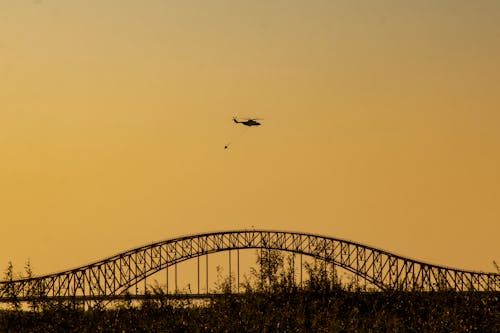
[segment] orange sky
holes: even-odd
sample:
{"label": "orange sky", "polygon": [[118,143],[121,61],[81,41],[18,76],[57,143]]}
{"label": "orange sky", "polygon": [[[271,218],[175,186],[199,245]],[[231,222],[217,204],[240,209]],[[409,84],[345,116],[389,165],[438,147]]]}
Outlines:
{"label": "orange sky", "polygon": [[[304,231],[353,240],[424,261],[467,269],[494,271],[492,260],[500,260],[500,7],[499,1],[357,1],[283,0],[263,1],[71,0],[4,0],[0,2],[0,217],[1,228],[0,266],[12,260],[19,271],[29,258],[36,273],[46,273],[78,266],[145,243],[191,233],[252,227]],[[233,115],[264,117],[262,127],[245,129],[232,123]],[[222,149],[231,140],[230,149]]]}

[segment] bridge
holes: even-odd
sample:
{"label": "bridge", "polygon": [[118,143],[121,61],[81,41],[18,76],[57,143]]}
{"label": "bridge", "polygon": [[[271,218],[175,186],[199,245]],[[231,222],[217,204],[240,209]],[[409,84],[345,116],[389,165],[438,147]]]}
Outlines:
{"label": "bridge", "polygon": [[[208,255],[228,250],[230,256],[235,249],[237,253],[238,287],[239,285],[239,250],[254,249],[284,251],[297,255],[311,257],[333,267],[339,267],[368,282],[380,290],[433,291],[443,290],[466,291],[500,291],[500,274],[464,270],[430,264],[396,255],[383,250],[346,240],[306,233],[264,230],[240,230],[197,234],[157,242],[130,250],[91,264],[62,272],[35,277],[0,282],[0,302],[9,302],[14,298],[20,301],[30,300],[35,297],[90,300],[117,299],[126,295],[149,277],[163,270],[167,270],[167,293],[168,291],[168,269],[190,259],[196,259],[198,267],[198,295],[200,288],[200,257],[206,256],[207,266],[206,274],[208,295]],[[177,284],[177,270],[175,278]]]}

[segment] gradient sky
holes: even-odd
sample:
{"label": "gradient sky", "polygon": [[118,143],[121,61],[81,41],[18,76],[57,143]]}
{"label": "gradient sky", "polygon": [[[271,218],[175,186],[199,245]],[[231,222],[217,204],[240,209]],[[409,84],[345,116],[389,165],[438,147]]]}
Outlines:
{"label": "gradient sky", "polygon": [[[0,0],[0,269],[11,260],[19,271],[28,258],[38,275],[75,267],[146,243],[192,233],[253,227],[311,232],[356,241],[424,261],[466,269],[494,271],[492,261],[500,259],[500,1],[445,0],[371,1],[333,0],[216,0],[212,1],[122,0]],[[246,129],[230,121],[234,115],[263,117],[263,127]]]}

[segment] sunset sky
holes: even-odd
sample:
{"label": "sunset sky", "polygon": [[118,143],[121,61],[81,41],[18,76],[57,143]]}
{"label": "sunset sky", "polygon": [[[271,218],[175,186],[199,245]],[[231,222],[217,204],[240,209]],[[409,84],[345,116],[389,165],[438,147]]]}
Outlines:
{"label": "sunset sky", "polygon": [[[495,271],[492,260],[500,261],[500,1],[496,0],[378,0],[181,0],[0,0],[0,270],[11,260],[19,271],[29,258],[36,273],[41,274],[76,267],[143,244],[187,234],[230,229],[259,228],[309,232],[351,240],[431,263],[472,270]],[[262,126],[248,129],[231,121],[233,116],[262,118]]]}

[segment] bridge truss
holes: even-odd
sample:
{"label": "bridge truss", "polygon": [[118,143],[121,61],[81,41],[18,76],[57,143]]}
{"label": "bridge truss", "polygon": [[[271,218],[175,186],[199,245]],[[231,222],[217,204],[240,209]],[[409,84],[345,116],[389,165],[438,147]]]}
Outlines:
{"label": "bridge truss", "polygon": [[312,257],[340,267],[357,275],[382,290],[434,291],[439,290],[472,291],[500,291],[500,274],[468,271],[430,264],[406,258],[375,248],[349,241],[312,234],[281,231],[251,230],[243,230],[198,234],[161,241],[130,250],[82,267],[44,276],[0,282],[0,301],[10,301],[13,296],[20,300],[28,300],[34,297],[100,299],[111,298],[126,294],[128,290],[153,274],[187,260],[217,252],[244,249],[257,249],[285,251]]}

